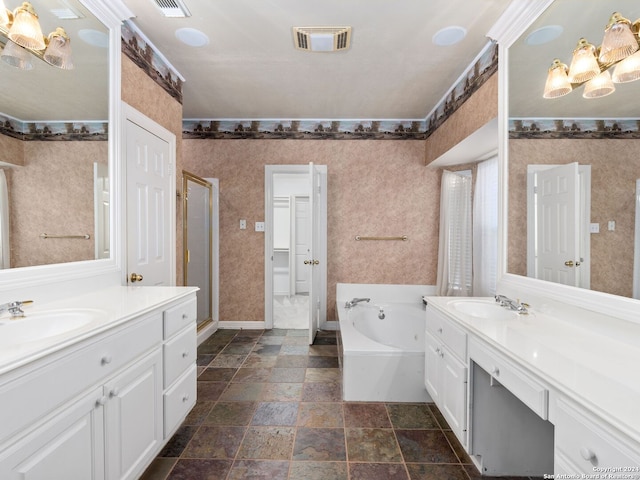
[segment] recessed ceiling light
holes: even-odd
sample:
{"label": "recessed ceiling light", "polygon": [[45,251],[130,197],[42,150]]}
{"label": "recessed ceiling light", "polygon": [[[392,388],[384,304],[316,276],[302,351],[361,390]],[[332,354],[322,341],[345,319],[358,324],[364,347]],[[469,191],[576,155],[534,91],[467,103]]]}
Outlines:
{"label": "recessed ceiling light", "polygon": [[547,43],[559,37],[563,32],[563,27],[560,25],[549,25],[537,29],[532,32],[526,37],[525,42],[528,45],[539,45]]}
{"label": "recessed ceiling light", "polygon": [[90,29],[82,29],[78,31],[78,37],[86,43],[90,45],[102,48],[107,48],[109,44],[109,37],[107,33],[98,30]]}
{"label": "recessed ceiling light", "polygon": [[209,40],[208,36],[202,32],[196,29],[192,28],[181,28],[176,30],[175,34],[178,39],[187,45],[194,47],[200,47],[208,44]]}
{"label": "recessed ceiling light", "polygon": [[450,26],[442,29],[437,32],[433,35],[432,40],[435,45],[442,46],[448,46],[453,45],[459,42],[465,38],[467,31],[465,28],[458,26]]}

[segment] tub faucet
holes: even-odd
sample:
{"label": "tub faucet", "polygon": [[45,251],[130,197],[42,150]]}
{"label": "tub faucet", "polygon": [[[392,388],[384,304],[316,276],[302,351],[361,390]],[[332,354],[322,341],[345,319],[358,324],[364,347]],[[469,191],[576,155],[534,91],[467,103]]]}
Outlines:
{"label": "tub faucet", "polygon": [[9,312],[12,318],[19,318],[25,316],[24,312],[21,307],[30,304],[34,302],[31,300],[26,300],[24,301],[15,301],[6,303],[0,305],[0,314],[5,312]]}
{"label": "tub faucet", "polygon": [[351,301],[347,301],[345,305],[345,308],[351,308],[361,302],[369,302],[370,300],[370,298],[353,298]]}

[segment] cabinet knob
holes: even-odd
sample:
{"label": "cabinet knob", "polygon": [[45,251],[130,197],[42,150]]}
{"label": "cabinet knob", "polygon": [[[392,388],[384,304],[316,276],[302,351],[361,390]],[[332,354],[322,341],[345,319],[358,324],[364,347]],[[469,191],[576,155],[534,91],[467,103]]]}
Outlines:
{"label": "cabinet knob", "polygon": [[442,328],[438,328],[437,332],[441,334],[442,332],[443,334],[443,329]]}
{"label": "cabinet knob", "polygon": [[580,453],[584,460],[588,461],[592,461],[596,460],[597,457],[595,453],[590,449],[586,447],[581,447],[580,449]]}
{"label": "cabinet knob", "polygon": [[187,318],[188,320],[188,315],[185,313],[182,314],[182,319],[186,320]]}
{"label": "cabinet knob", "polygon": [[187,358],[189,354],[188,353],[187,351],[186,351],[182,353],[182,357],[185,358]]}
{"label": "cabinet knob", "polygon": [[101,364],[103,365],[107,365],[111,363],[112,362],[112,358],[110,355],[106,355],[101,358]]}
{"label": "cabinet knob", "polygon": [[498,367],[494,367],[491,373],[492,376],[498,377],[500,374],[499,368]]}
{"label": "cabinet knob", "polygon": [[107,399],[104,395],[96,400],[96,406],[104,406],[106,403]]}
{"label": "cabinet knob", "polygon": [[182,398],[183,403],[184,402],[187,402],[189,399],[190,398],[188,394],[184,394]]}
{"label": "cabinet knob", "polygon": [[112,398],[117,397],[119,393],[119,389],[117,388],[113,388],[109,393],[109,397]]}
{"label": "cabinet knob", "polygon": [[436,347],[435,353],[439,355],[441,350],[440,350],[439,346],[437,349]]}

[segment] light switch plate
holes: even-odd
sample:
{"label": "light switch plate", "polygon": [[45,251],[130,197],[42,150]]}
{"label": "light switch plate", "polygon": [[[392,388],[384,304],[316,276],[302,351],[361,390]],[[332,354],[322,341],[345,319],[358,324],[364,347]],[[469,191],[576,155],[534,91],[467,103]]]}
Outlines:
{"label": "light switch plate", "polygon": [[246,221],[245,219],[241,219],[240,222],[240,229],[246,229],[247,225]]}
{"label": "light switch plate", "polygon": [[264,232],[265,230],[265,223],[263,222],[255,222],[255,231],[260,232]]}

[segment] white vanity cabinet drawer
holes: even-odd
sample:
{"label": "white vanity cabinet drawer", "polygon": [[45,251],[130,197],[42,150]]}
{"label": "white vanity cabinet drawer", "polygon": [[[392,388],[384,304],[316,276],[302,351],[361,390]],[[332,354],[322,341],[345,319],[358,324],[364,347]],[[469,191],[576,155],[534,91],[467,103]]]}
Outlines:
{"label": "white vanity cabinet drawer", "polygon": [[600,468],[615,467],[630,470],[615,472],[619,474],[638,475],[640,466],[640,455],[638,445],[632,446],[627,442],[621,442],[618,435],[602,424],[591,414],[579,407],[559,398],[556,405],[557,406],[555,422],[555,448],[558,456],[567,459],[573,467],[579,469],[575,473],[594,474],[594,467]]}
{"label": "white vanity cabinet drawer", "polygon": [[549,392],[547,387],[529,374],[523,369],[496,351],[489,348],[472,338],[469,343],[469,358],[491,375],[492,380],[496,380],[518,398],[544,420],[548,420],[548,400]]}
{"label": "white vanity cabinet drawer", "polygon": [[83,343],[78,347],[72,347],[56,355],[13,372],[0,381],[0,441],[9,437],[63,404],[84,390],[100,382],[132,361],[142,353],[159,344],[162,340],[161,316],[159,312],[117,329],[116,333],[103,335],[95,340]]}
{"label": "white vanity cabinet drawer", "polygon": [[444,343],[451,351],[455,355],[462,361],[466,361],[467,355],[467,335],[465,331],[457,326],[445,316],[432,307],[427,306],[426,312],[427,318],[426,322],[427,330],[435,336],[435,338]]}
{"label": "white vanity cabinet drawer", "polygon": [[164,387],[167,388],[192,364],[196,361],[197,351],[197,337],[195,324],[194,324],[166,342],[163,347],[164,359]]}
{"label": "white vanity cabinet drawer", "polygon": [[185,327],[191,322],[197,321],[197,301],[195,297],[194,298],[179,304],[164,311],[164,338],[167,339]]}
{"label": "white vanity cabinet drawer", "polygon": [[197,395],[197,368],[195,362],[175,384],[164,393],[164,436],[166,438],[172,434],[177,426],[181,423],[186,415],[195,404]]}

